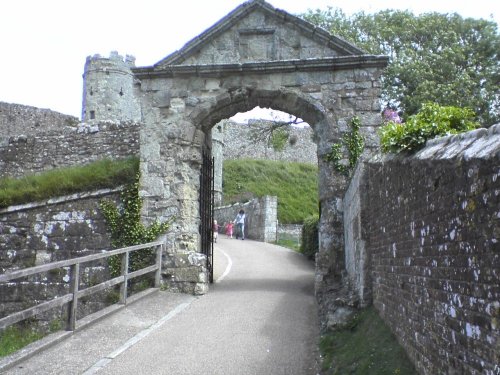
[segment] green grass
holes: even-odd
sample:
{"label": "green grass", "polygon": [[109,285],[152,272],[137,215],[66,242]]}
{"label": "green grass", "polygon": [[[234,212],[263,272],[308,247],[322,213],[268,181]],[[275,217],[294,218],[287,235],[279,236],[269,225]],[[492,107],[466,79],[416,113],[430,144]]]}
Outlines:
{"label": "green grass", "polygon": [[297,252],[300,252],[300,242],[299,244],[296,240],[290,239],[277,239],[279,240],[275,243],[278,245],[293,250]]}
{"label": "green grass", "polygon": [[30,328],[20,328],[16,326],[11,326],[0,332],[0,357],[3,357],[15,352],[20,349],[31,343],[40,339],[44,336],[43,334],[34,330]]}
{"label": "green grass", "polygon": [[56,319],[50,322],[47,327],[41,328],[37,322],[28,320],[23,324],[19,324],[8,327],[0,332],[0,357],[4,357],[15,352],[31,343],[41,339],[51,333],[61,330],[63,328],[63,324],[60,320]]}
{"label": "green grass", "polygon": [[114,161],[106,159],[82,166],[67,168],[56,169],[35,175],[28,175],[20,179],[8,178],[4,178],[0,179],[0,209],[12,205],[21,204],[79,192],[105,188],[113,188],[133,181],[138,169],[138,158],[129,158],[124,160]]}
{"label": "green grass", "polygon": [[329,375],[418,375],[402,347],[398,343],[387,326],[378,315],[373,306],[359,312],[348,327],[323,336],[320,341],[320,348],[323,358],[323,370]]}
{"label": "green grass", "polygon": [[278,196],[278,219],[280,223],[301,223],[305,217],[318,213],[318,192],[317,179],[318,171],[317,166],[311,164],[261,160],[239,159],[241,160],[228,160],[224,162],[223,177],[223,187],[224,203],[229,204],[267,195]]}

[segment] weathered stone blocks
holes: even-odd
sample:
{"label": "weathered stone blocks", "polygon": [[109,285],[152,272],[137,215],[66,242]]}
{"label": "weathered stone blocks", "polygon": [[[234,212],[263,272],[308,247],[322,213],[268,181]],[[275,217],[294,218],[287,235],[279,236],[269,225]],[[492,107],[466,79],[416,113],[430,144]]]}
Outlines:
{"label": "weathered stone blocks", "polygon": [[0,144],[0,177],[20,177],[30,173],[37,173],[52,169],[85,164],[105,158],[118,159],[139,155],[139,124],[126,122],[118,123],[101,122],[92,125],[95,131],[78,131],[78,127],[59,129],[61,130],[42,131],[35,135],[27,136],[25,142],[15,137],[10,138],[7,143]]}

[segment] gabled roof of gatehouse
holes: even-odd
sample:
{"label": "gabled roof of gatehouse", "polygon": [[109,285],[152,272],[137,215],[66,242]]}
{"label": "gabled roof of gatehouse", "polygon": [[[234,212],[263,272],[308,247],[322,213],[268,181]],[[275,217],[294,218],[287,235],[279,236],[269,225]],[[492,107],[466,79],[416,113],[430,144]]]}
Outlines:
{"label": "gabled roof of gatehouse", "polygon": [[166,57],[155,64],[153,68],[160,69],[170,66],[208,64],[225,64],[244,63],[258,61],[263,62],[283,60],[288,60],[365,55],[367,53],[352,44],[327,32],[311,23],[280,9],[275,8],[264,0],[250,0],[243,3],[211,27],[187,43],[179,50]]}

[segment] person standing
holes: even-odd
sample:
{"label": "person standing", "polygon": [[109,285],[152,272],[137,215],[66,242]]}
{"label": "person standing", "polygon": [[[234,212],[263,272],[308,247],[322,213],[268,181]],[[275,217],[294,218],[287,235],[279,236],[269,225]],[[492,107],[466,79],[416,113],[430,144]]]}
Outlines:
{"label": "person standing", "polygon": [[233,238],[233,221],[229,221],[226,225],[226,235],[231,238]]}
{"label": "person standing", "polygon": [[245,213],[243,209],[241,209],[237,215],[234,221],[236,225],[236,238],[237,240],[241,234],[242,241],[244,239]]}
{"label": "person standing", "polygon": [[219,226],[216,219],[215,221],[214,219],[213,224],[213,229],[212,227],[213,233],[213,240],[216,244],[218,236]]}

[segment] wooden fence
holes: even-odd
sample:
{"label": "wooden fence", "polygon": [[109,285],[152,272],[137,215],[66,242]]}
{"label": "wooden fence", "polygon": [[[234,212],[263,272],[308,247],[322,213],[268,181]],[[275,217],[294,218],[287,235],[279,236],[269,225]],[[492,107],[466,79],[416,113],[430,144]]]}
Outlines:
{"label": "wooden fence", "polygon": [[[79,299],[92,294],[116,285],[120,285],[120,299],[119,303],[126,304],[127,300],[127,281],[145,274],[155,272],[155,287],[159,287],[161,274],[161,261],[164,248],[164,241],[157,241],[148,243],[109,251],[97,254],[50,263],[7,273],[0,276],[0,283],[8,282],[12,280],[66,267],[70,267],[70,279],[69,283],[70,287],[69,293],[21,311],[8,315],[0,320],[0,329],[4,328],[44,312],[53,308],[60,307],[69,302],[68,313],[67,330],[74,331],[76,326],[76,315]],[[115,277],[106,281],[84,289],[80,290],[80,265],[86,263],[111,257],[112,256],[121,256],[121,269],[120,276]],[[129,253],[148,248],[156,248],[156,259],[155,264],[143,268],[129,273]]]}

